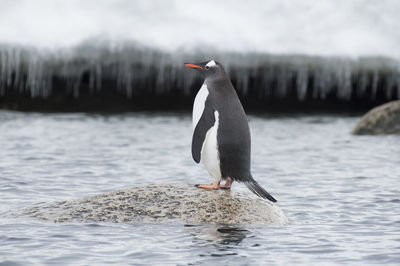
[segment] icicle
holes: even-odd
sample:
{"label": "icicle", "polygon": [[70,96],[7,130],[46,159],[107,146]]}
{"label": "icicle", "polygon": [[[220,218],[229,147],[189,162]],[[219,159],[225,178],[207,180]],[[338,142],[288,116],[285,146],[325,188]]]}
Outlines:
{"label": "icicle", "polygon": [[306,99],[307,94],[308,82],[308,73],[306,69],[304,67],[303,69],[299,69],[299,70],[297,73],[297,77],[296,82],[298,99],[302,101]]}
{"label": "icicle", "polygon": [[372,100],[376,99],[376,96],[378,88],[378,81],[379,77],[376,69],[373,74],[372,85],[372,89],[371,94],[370,96]]}

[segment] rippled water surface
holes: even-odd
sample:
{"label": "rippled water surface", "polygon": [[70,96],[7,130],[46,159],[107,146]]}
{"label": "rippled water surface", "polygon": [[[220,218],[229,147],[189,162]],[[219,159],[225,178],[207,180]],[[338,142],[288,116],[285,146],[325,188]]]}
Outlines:
{"label": "rippled water surface", "polygon": [[[117,115],[83,114],[47,114],[0,111],[0,265],[65,264],[157,264],[254,265],[278,264],[282,265],[377,264],[400,264],[400,136],[353,136],[349,133],[359,117],[324,115],[269,116],[249,115],[252,134],[253,176],[278,199],[278,204],[291,221],[290,225],[282,227],[254,225],[243,226],[205,225],[186,225],[182,223],[153,224],[79,223],[49,223],[27,218],[12,218],[13,211],[39,203],[78,198],[99,193],[151,183],[172,182],[208,183],[212,181],[203,169],[192,161],[190,152],[191,130],[190,114],[137,113]],[[240,190],[254,196],[239,184],[234,184],[233,190]]]}

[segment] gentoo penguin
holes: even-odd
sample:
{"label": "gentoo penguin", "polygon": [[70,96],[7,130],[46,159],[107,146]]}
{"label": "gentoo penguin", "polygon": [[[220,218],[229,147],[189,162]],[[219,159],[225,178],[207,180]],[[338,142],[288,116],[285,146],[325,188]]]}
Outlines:
{"label": "gentoo penguin", "polygon": [[[275,202],[277,201],[253,179],[250,169],[251,153],[251,145],[250,132],[246,115],[235,90],[229,78],[221,64],[213,60],[207,62],[192,64],[187,62],[185,66],[199,71],[204,76],[204,82],[195,98],[192,117],[193,125],[192,152],[193,159],[197,163],[202,162],[208,172],[215,180],[211,185],[196,185],[197,187],[207,189],[216,189],[220,188],[229,189],[233,181],[243,182],[253,193],[265,199]],[[221,180],[226,180],[225,185],[220,184]]]}

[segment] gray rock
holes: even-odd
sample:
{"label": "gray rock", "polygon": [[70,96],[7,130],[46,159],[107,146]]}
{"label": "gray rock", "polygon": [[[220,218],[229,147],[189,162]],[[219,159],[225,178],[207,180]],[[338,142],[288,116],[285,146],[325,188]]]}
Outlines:
{"label": "gray rock", "polygon": [[359,135],[368,135],[391,134],[400,134],[400,100],[396,101],[393,101],[374,108],[364,115],[352,131],[352,134]]}
{"label": "gray rock", "polygon": [[247,195],[221,190],[208,191],[196,188],[189,184],[155,184],[96,195],[81,199],[43,204],[24,209],[20,215],[34,217],[42,220],[58,222],[117,222],[132,223],[165,222],[177,220],[187,223],[195,223],[240,224],[260,223],[276,225],[283,225],[289,222],[282,211],[273,203]]}

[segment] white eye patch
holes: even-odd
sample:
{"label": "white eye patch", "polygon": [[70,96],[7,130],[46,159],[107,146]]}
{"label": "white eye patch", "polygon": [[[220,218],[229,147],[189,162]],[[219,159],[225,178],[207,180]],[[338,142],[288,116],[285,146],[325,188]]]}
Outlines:
{"label": "white eye patch", "polygon": [[213,60],[209,61],[206,65],[206,66],[211,67],[216,65],[215,61]]}

